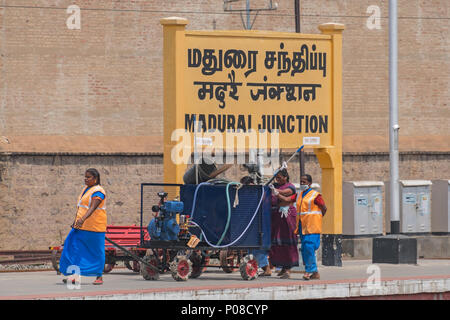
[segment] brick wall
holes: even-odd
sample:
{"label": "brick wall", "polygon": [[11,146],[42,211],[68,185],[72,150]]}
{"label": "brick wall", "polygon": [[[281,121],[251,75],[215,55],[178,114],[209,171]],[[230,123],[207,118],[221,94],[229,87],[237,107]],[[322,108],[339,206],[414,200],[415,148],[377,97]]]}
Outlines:
{"label": "brick wall", "polygon": [[[61,245],[70,229],[76,212],[76,200],[84,184],[84,171],[89,167],[96,167],[101,175],[101,181],[107,193],[108,224],[127,225],[140,223],[140,184],[163,182],[162,155],[131,156],[121,155],[11,155],[0,157],[0,222],[0,250],[11,249],[47,249],[48,245]],[[343,181],[371,180],[384,181],[389,180],[389,154],[344,154]],[[400,179],[435,179],[442,178],[442,172],[448,171],[448,153],[410,154],[400,155]],[[150,209],[152,205],[157,203],[156,192],[162,191],[162,187],[149,187],[144,189],[144,224],[147,225],[151,217]],[[315,155],[306,153],[306,171],[312,175],[314,182],[321,184],[320,168]],[[234,166],[222,176],[236,182],[247,173],[240,170],[238,166]],[[298,163],[295,158],[290,165],[291,182],[299,183],[299,170]],[[283,155],[285,161],[290,155]],[[424,166],[429,168],[424,172]]]}
{"label": "brick wall", "polygon": [[[162,152],[161,143],[149,144],[144,138],[162,136],[162,27],[159,22],[162,17],[181,16],[189,19],[188,30],[243,29],[240,14],[223,12],[221,0],[190,1],[98,0],[62,1],[40,0],[31,2],[24,0],[3,0],[0,9],[0,135],[8,137],[10,144],[0,142],[0,151],[32,152],[130,152],[128,144],[114,137],[130,137],[134,142],[134,152]],[[353,143],[344,143],[344,149],[354,152],[366,152],[368,147],[377,152],[388,152],[389,95],[388,89],[388,1],[360,0],[301,0],[301,32],[306,33],[319,33],[317,25],[331,21],[345,24],[343,51],[343,114],[344,136]],[[420,1],[403,0],[398,2],[399,60],[399,99],[400,149],[407,151],[450,151],[450,98],[449,19],[450,2],[446,0]],[[293,1],[278,1],[278,11],[260,11],[252,29],[295,32]],[[81,8],[81,30],[69,30],[65,23],[70,16],[65,9],[74,2]],[[370,13],[366,12],[370,5],[376,5],[381,9],[380,28],[371,30],[366,26]],[[266,0],[251,0],[252,8],[264,7]],[[69,143],[65,143],[68,137],[75,137]]]}
{"label": "brick wall", "polygon": [[154,182],[162,180],[162,156],[96,156],[18,155],[0,157],[0,208],[0,219],[1,223],[0,232],[0,248],[35,249],[40,248],[45,249],[50,245],[60,245],[65,238],[75,217],[77,197],[84,186],[84,173],[87,168],[94,167],[100,171],[102,184],[106,190],[107,194],[108,223],[119,225],[139,223],[140,203],[140,182]]}
{"label": "brick wall", "polygon": [[[162,181],[162,29],[159,19],[171,16],[180,16],[189,19],[188,30],[212,30],[243,29],[239,13],[224,13],[221,0],[185,1],[173,0],[157,1],[135,0],[36,0],[2,0],[0,4],[0,249],[44,249],[49,245],[60,244],[67,233],[75,211],[75,199],[83,185],[83,172],[88,167],[98,167],[108,194],[108,214],[111,222],[118,224],[138,223],[139,209],[139,186],[141,182]],[[388,57],[388,0],[301,0],[301,32],[318,33],[317,25],[328,22],[344,23],[346,27],[343,39],[343,72],[344,180],[387,180],[389,176],[388,137],[389,110]],[[400,179],[425,179],[450,178],[449,154],[450,150],[450,89],[448,85],[450,76],[449,0],[401,0],[398,7],[399,23],[399,108],[401,161]],[[278,10],[261,12],[256,19],[252,29],[295,32],[293,1],[278,0]],[[65,24],[69,16],[65,9],[75,2],[81,9],[81,30],[69,30]],[[366,8],[376,4],[381,10],[380,29],[369,30],[366,25],[369,15]],[[314,155],[307,155],[307,170],[320,183],[320,170]],[[237,179],[243,173],[233,168],[226,176]],[[251,0],[252,7],[263,7],[266,1]],[[297,178],[299,169],[294,166],[290,175]]]}

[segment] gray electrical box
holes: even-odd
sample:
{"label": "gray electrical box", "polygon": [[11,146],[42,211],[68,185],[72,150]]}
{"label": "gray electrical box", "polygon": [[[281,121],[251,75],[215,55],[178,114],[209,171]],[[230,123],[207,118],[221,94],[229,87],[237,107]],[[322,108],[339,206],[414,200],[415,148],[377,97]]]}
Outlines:
{"label": "gray electrical box", "polygon": [[433,180],[432,189],[432,206],[431,227],[432,233],[441,234],[450,234],[450,180]]}
{"label": "gray electrical box", "polygon": [[383,234],[383,189],[384,183],[380,181],[355,181],[351,182],[343,182],[343,235],[352,236],[375,236]]}
{"label": "gray electrical box", "polygon": [[[400,219],[400,233],[405,234],[422,234],[431,233],[431,188],[432,182],[428,180],[399,180]],[[390,233],[391,226],[390,203],[390,183],[386,181],[386,232]]]}

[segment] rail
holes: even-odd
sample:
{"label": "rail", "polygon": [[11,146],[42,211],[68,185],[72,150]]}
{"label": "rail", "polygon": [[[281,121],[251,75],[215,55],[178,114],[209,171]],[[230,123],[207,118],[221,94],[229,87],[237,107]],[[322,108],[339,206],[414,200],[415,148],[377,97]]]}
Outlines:
{"label": "rail", "polygon": [[4,250],[0,252],[0,265],[11,264],[28,264],[42,262],[51,262],[52,258],[52,250]]}

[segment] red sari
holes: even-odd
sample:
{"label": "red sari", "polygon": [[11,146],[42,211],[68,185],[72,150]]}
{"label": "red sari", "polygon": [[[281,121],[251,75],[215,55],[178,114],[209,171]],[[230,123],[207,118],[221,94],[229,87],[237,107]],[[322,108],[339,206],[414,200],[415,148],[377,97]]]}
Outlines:
{"label": "red sari", "polygon": [[[279,200],[276,196],[272,195],[272,205],[271,228],[271,248],[269,255],[271,264],[276,267],[290,268],[299,265],[299,254],[297,246],[298,242],[298,236],[293,232],[296,228],[296,209],[293,205],[293,203],[287,208],[283,209],[285,213],[280,212]],[[294,185],[290,183],[285,184],[276,188],[282,190],[291,186],[295,189]]]}

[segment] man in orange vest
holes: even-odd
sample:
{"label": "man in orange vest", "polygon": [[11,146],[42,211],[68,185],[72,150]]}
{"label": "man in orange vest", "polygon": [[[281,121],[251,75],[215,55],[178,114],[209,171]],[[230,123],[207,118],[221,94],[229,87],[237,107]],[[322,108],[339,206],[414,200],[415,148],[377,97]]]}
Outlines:
{"label": "man in orange vest", "polygon": [[301,251],[303,262],[305,266],[305,272],[303,279],[307,280],[314,279],[320,279],[317,267],[315,251],[320,247],[320,235],[322,232],[322,218],[325,214],[327,210],[325,203],[320,193],[311,188],[312,178],[309,174],[306,174],[301,176],[300,192],[297,197],[297,228],[294,232],[300,235],[301,245]]}

